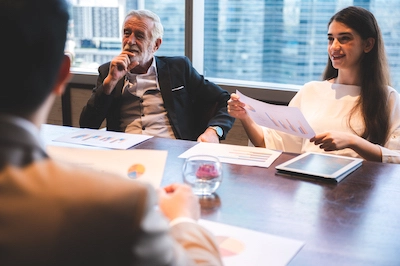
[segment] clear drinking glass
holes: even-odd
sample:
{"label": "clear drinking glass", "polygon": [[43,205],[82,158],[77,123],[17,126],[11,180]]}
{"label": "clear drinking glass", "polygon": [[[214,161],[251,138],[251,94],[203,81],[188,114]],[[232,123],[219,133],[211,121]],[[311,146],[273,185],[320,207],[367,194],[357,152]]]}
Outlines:
{"label": "clear drinking glass", "polygon": [[196,195],[210,195],[215,192],[220,185],[222,181],[222,169],[221,164],[218,158],[213,156],[205,155],[196,155],[190,157],[185,160],[183,167],[183,175],[184,181],[192,187],[193,191]]}

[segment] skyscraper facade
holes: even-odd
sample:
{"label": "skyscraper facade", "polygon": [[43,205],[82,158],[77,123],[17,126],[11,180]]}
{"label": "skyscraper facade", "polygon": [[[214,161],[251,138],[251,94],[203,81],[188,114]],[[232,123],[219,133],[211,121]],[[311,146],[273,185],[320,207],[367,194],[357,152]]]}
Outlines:
{"label": "skyscraper facade", "polygon": [[331,16],[342,8],[351,5],[361,6],[373,12],[378,20],[384,36],[386,49],[389,56],[394,87],[400,88],[399,40],[399,29],[400,19],[393,15],[393,10],[400,10],[400,1],[358,0],[353,1],[345,0],[337,1],[331,0],[205,0],[205,63],[205,75],[213,77],[279,83],[288,83],[301,85],[311,80],[320,80],[328,59],[327,50],[327,24]]}
{"label": "skyscraper facade", "polygon": [[[320,79],[328,58],[327,51],[327,24],[331,16],[342,8],[351,5],[361,6],[374,13],[382,30],[392,74],[393,86],[400,91],[400,51],[399,47],[400,19],[395,15],[400,9],[400,1],[392,0],[204,0],[205,5],[204,16],[204,25],[204,51],[196,51],[204,53],[204,73],[207,77],[301,85],[309,81]],[[162,1],[148,0],[118,0],[113,1],[75,0],[72,11],[73,38],[76,45],[76,66],[90,64],[94,66],[108,61],[121,50],[121,29],[124,16],[128,10],[139,8],[150,9],[159,15],[164,26],[165,32],[161,48],[156,54],[161,55],[184,55],[185,13],[184,0],[166,0]]]}

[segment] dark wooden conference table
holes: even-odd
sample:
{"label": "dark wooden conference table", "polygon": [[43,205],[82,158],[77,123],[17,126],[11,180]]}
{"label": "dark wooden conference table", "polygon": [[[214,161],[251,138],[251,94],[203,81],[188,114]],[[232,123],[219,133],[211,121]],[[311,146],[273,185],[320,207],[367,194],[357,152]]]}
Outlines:
{"label": "dark wooden conference table", "polygon": [[[266,233],[304,241],[305,245],[288,265],[400,265],[400,165],[369,162],[364,162],[361,167],[337,184],[316,180],[307,180],[294,177],[277,175],[274,166],[295,156],[295,154],[284,153],[268,168],[255,167],[229,164],[223,164],[223,181],[213,197],[200,199],[202,210],[202,219],[214,221]],[[136,146],[132,149],[145,149],[168,150],[168,155],[162,185],[183,181],[181,174],[184,159],[177,156],[198,143],[191,141],[173,140],[154,137]],[[267,249],[264,256],[268,256]]]}

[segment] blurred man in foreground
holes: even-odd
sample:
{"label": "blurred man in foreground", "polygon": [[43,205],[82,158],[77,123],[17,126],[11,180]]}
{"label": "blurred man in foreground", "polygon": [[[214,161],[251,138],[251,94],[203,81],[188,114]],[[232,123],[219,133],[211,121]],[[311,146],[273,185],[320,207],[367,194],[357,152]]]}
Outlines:
{"label": "blurred man in foreground", "polygon": [[198,200],[189,187],[173,183],[159,192],[159,207],[162,212],[156,210],[157,201],[155,192],[150,186],[120,177],[91,172],[70,167],[50,159],[41,145],[39,130],[41,124],[45,123],[55,97],[62,94],[69,75],[70,60],[63,52],[66,38],[68,14],[65,0],[0,0],[0,27],[3,38],[0,49],[3,53],[3,69],[0,73],[2,91],[0,97],[0,265],[197,265],[221,265],[217,246],[212,235],[196,223],[200,213]]}

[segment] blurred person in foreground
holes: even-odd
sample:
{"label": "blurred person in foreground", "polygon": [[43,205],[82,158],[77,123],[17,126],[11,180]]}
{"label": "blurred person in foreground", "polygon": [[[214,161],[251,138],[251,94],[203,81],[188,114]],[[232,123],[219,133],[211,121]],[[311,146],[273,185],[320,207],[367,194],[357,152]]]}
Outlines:
{"label": "blurred person in foreground", "polygon": [[44,123],[56,97],[62,94],[69,77],[70,58],[63,53],[66,39],[68,16],[66,0],[0,0],[0,27],[4,40],[0,44],[4,67],[0,73],[2,90],[0,99],[0,265],[186,265],[222,265],[218,248],[213,236],[196,222],[200,214],[198,199],[187,185],[173,184],[159,191],[159,210],[157,210],[157,194],[149,185],[121,177],[92,172],[62,164],[49,158],[39,138],[39,127]]}
{"label": "blurred person in foreground", "polygon": [[323,77],[324,81],[313,81],[305,84],[290,101],[289,106],[299,108],[316,134],[312,139],[306,139],[263,127],[257,124],[248,116],[243,103],[236,94],[232,94],[228,104],[228,113],[241,121],[251,142],[256,146],[298,153],[309,152],[327,152],[339,155],[364,158],[365,160],[390,163],[400,163],[400,101],[398,92],[390,86],[389,68],[386,57],[382,35],[377,22],[373,14],[364,8],[351,6],[341,10],[334,15],[328,23],[327,42],[328,61]]}
{"label": "blurred person in foreground", "polygon": [[106,118],[107,130],[150,135],[159,137],[217,143],[225,138],[233,124],[234,120],[227,112],[226,102],[229,98],[229,93],[213,83],[207,80],[195,70],[187,57],[181,56],[167,57],[154,55],[162,43],[163,27],[158,16],[149,10],[132,10],[125,18],[123,25],[121,53],[110,61],[100,66],[98,80],[91,97],[82,111],[80,118],[80,127],[98,129]]}

